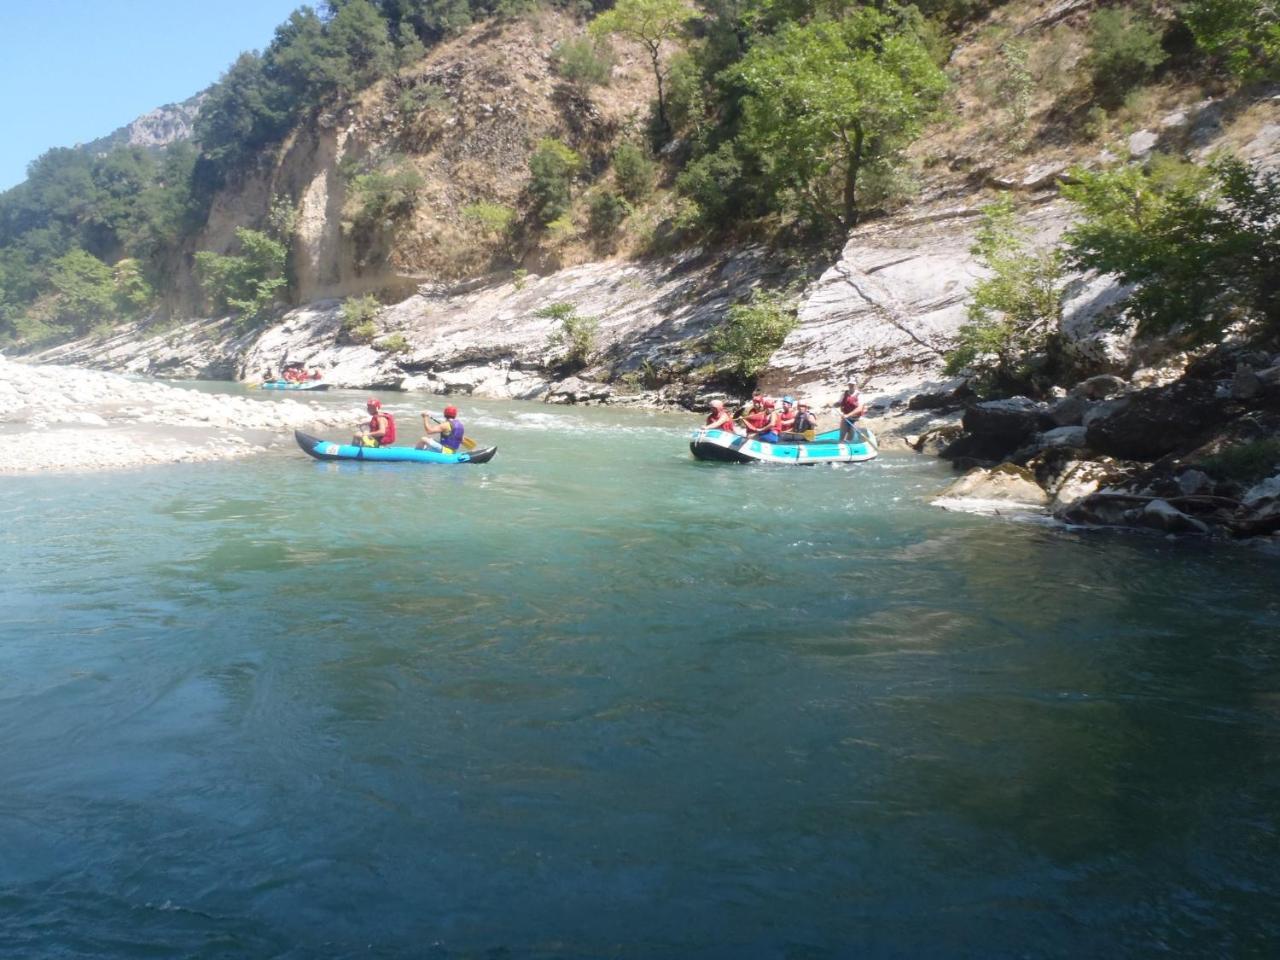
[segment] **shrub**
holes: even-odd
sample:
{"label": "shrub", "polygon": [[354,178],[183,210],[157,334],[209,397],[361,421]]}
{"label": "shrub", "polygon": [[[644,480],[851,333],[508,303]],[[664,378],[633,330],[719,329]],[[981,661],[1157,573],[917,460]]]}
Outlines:
{"label": "shrub", "polygon": [[1062,257],[1056,248],[1033,247],[1026,231],[1017,225],[1011,199],[1005,198],[987,207],[972,252],[993,274],[972,287],[967,323],[961,326],[956,346],[946,356],[946,371],[952,375],[968,370],[976,374],[980,394],[997,390],[1009,392],[1032,390],[1035,357],[1042,356],[1058,332],[1061,317],[1062,281]]}
{"label": "shrub", "polygon": [[1166,60],[1168,55],[1161,46],[1163,31],[1161,25],[1150,16],[1127,8],[1108,8],[1095,11],[1090,24],[1089,49],[1085,59],[1095,89],[1103,100],[1113,106],[1119,104],[1128,90],[1148,80],[1156,68]]}
{"label": "shrub", "polygon": [[547,345],[548,349],[560,351],[557,363],[561,368],[572,371],[585,367],[594,355],[599,323],[595,317],[578,315],[574,304],[567,302],[557,302],[535,311],[535,316],[556,320],[560,325],[548,338]]}
{"label": "shrub", "polygon": [[352,222],[359,226],[367,227],[389,223],[404,217],[413,211],[424,179],[407,161],[400,159],[391,161],[378,169],[354,175],[349,185],[350,197],[348,214]]}
{"label": "shrub", "polygon": [[706,154],[690,163],[677,177],[676,186],[679,193],[694,204],[690,219],[705,227],[713,229],[725,226],[743,215],[748,191],[743,165],[732,144],[725,143],[714,152]]}
{"label": "shrub", "polygon": [[534,203],[534,213],[540,223],[546,225],[564,216],[569,208],[572,182],[585,166],[582,157],[559,140],[547,138],[540,141],[529,162],[531,177],[528,188]]}
{"label": "shrub", "polygon": [[384,353],[397,354],[406,352],[410,349],[410,345],[404,336],[399,333],[395,333],[373,344],[374,349]]}
{"label": "shrub", "polygon": [[381,309],[381,305],[375,296],[368,294],[358,297],[348,297],[343,303],[341,309],[342,318],[341,331],[350,342],[370,344],[377,335],[376,318]]}
{"label": "shrub", "polygon": [[586,36],[566,40],[556,45],[552,53],[552,64],[560,76],[584,90],[595,85],[605,85],[609,82],[614,64],[613,54],[609,46]]}
{"label": "shrub", "polygon": [[652,191],[655,172],[655,164],[644,149],[634,144],[624,143],[618,147],[612,158],[615,176],[619,190],[628,201],[636,203],[646,198]]}
{"label": "shrub", "polygon": [[1264,439],[1231,445],[1203,459],[1199,465],[1217,479],[1230,481],[1244,485],[1254,484],[1274,474],[1280,467],[1280,439]]}
{"label": "shrub", "polygon": [[1129,307],[1145,332],[1161,332],[1183,323],[1192,340],[1210,341],[1239,313],[1260,322],[1273,333],[1280,330],[1280,281],[1274,268],[1280,257],[1280,173],[1262,171],[1236,159],[1223,159],[1205,167],[1157,156],[1146,170],[1128,166],[1100,172],[1076,171],[1076,183],[1062,190],[1084,216],[1066,235],[1068,254],[1075,265],[1118,274],[1123,281],[1139,285]]}
{"label": "shrub", "polygon": [[445,109],[448,104],[446,89],[437,83],[424,82],[405,89],[399,95],[396,101],[396,108],[403,122],[409,122],[422,113]]}
{"label": "shrub", "polygon": [[589,203],[589,229],[592,235],[598,238],[608,238],[631,212],[631,207],[623,197],[611,191],[603,190],[593,194]]}
{"label": "shrub", "polygon": [[745,385],[752,383],[767,366],[769,360],[797,323],[794,308],[779,293],[757,292],[750,303],[736,305],[730,308],[726,319],[713,334],[711,346],[721,356],[717,368],[722,375],[727,375]]}

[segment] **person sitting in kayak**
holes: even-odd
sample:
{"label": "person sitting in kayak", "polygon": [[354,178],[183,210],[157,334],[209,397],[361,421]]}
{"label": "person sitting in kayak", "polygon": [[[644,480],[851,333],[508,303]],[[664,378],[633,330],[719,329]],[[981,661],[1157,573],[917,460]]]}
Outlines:
{"label": "person sitting in kayak", "polygon": [[366,408],[370,415],[370,420],[366,431],[353,437],[352,443],[358,446],[373,447],[385,447],[394,444],[396,437],[396,429],[393,415],[381,409],[381,401],[376,398],[369,398],[366,403]]}
{"label": "person sitting in kayak", "polygon": [[794,398],[788,395],[783,397],[781,403],[781,408],[778,414],[778,432],[780,436],[793,430],[796,414],[795,402]]}
{"label": "person sitting in kayak", "polygon": [[851,379],[841,397],[833,406],[839,408],[841,418],[840,425],[839,442],[852,442],[858,434],[856,427],[856,421],[866,413],[866,407],[858,394],[856,381]]}
{"label": "person sitting in kayak", "polygon": [[811,412],[809,404],[802,402],[798,404],[793,423],[789,434],[782,435],[784,440],[798,441],[812,441],[816,435],[817,417]]}
{"label": "person sitting in kayak", "polygon": [[759,432],[764,430],[768,421],[768,414],[764,406],[764,399],[757,394],[744,408],[738,419],[742,421],[748,436],[754,436]]}
{"label": "person sitting in kayak", "polygon": [[735,419],[731,411],[727,409],[723,401],[718,399],[710,402],[711,410],[706,419],[704,429],[709,430],[719,430],[729,433],[735,432]]}
{"label": "person sitting in kayak", "polygon": [[759,441],[769,443],[777,443],[779,436],[779,427],[781,412],[771,400],[763,400],[762,417],[757,417],[755,422],[762,424],[757,428],[751,428],[752,419],[748,416],[748,436]]}
{"label": "person sitting in kayak", "polygon": [[443,409],[443,421],[439,421],[428,412],[422,412],[423,428],[428,434],[416,445],[418,449],[427,449],[447,453],[457,453],[464,441],[465,431],[463,423],[459,420],[457,406],[449,405]]}

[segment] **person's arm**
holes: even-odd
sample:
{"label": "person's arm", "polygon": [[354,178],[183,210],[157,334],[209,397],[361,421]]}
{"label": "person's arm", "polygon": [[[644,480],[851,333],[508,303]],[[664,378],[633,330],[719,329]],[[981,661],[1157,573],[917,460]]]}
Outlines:
{"label": "person's arm", "polygon": [[375,428],[368,434],[371,438],[380,440],[386,435],[388,422],[386,416],[382,414],[378,414],[375,419]]}

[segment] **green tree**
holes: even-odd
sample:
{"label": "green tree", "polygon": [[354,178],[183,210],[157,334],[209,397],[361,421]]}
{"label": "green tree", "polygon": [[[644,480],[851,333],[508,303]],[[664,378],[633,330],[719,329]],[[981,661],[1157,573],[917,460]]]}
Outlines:
{"label": "green tree", "polygon": [[972,252],[990,272],[990,276],[976,283],[970,292],[967,323],[961,326],[956,346],[947,354],[946,369],[952,375],[968,370],[978,375],[980,392],[1025,392],[1033,389],[1034,363],[1051,345],[1060,328],[1063,281],[1062,256],[1056,247],[1033,244],[1029,232],[1017,223],[1013,202],[1006,197],[986,207]]}
{"label": "green tree", "polygon": [[847,230],[860,219],[859,176],[868,165],[894,162],[902,148],[914,138],[933,111],[947,81],[932,59],[922,37],[922,22],[916,11],[889,8],[887,13],[871,8],[858,8],[841,21],[818,20],[804,25],[791,24],[753,48],[728,74],[748,92],[743,102],[744,124],[741,139],[761,160],[770,190],[793,189],[810,215],[825,218],[834,209],[838,223]]}
{"label": "green tree", "polygon": [[395,69],[396,53],[389,36],[387,23],[375,6],[367,0],[350,0],[341,6],[326,27],[325,50],[329,82],[339,95],[349,95],[378,79],[391,73]]}
{"label": "green tree", "polygon": [[1248,80],[1280,76],[1280,7],[1272,0],[1191,0],[1182,11],[1183,17],[1202,49],[1220,59],[1239,79]]}
{"label": "green tree", "polygon": [[269,307],[278,301],[287,286],[286,270],[287,250],[286,245],[263,232],[237,227],[235,234],[240,251],[238,255],[222,255],[209,251],[201,251],[195,254],[196,269],[203,288],[217,308],[225,308],[239,313],[244,321],[255,321]]}
{"label": "green tree", "polygon": [[563,217],[569,208],[573,180],[580,174],[585,165],[581,156],[559,140],[547,138],[540,140],[529,162],[531,177],[528,188],[533,199],[535,216],[541,224],[546,225]]}
{"label": "green tree", "polygon": [[1222,159],[1205,168],[1167,158],[1156,158],[1147,170],[1129,166],[1098,172],[1076,171],[1076,182],[1062,191],[1078,207],[1083,219],[1065,235],[1069,257],[1078,266],[1113,273],[1138,286],[1129,307],[1146,332],[1166,331],[1180,324],[1197,340],[1211,340],[1236,319],[1256,319],[1273,333],[1280,331],[1280,181],[1280,173],[1261,171],[1237,159]]}
{"label": "green tree", "polygon": [[698,17],[697,11],[682,0],[619,0],[613,8],[599,15],[588,27],[591,36],[599,38],[609,35],[617,35],[641,46],[647,53],[655,76],[657,97],[657,117],[660,130],[665,135],[670,133],[664,89],[663,46],[682,36],[686,23]]}
{"label": "green tree", "polygon": [[54,261],[50,273],[50,283],[57,295],[57,313],[59,318],[70,322],[73,330],[80,332],[113,315],[115,304],[115,288],[111,268],[88,252],[76,248]]}

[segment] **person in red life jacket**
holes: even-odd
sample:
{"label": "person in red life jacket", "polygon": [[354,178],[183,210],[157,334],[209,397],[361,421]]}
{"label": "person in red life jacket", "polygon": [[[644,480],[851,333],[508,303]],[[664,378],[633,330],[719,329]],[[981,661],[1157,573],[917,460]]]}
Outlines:
{"label": "person in red life jacket", "polygon": [[754,421],[762,424],[757,428],[753,429],[751,425],[752,421],[748,417],[748,435],[754,439],[768,443],[776,443],[779,438],[779,427],[781,415],[781,410],[776,407],[773,401],[765,399],[763,403],[762,416]]}
{"label": "person in red life jacket", "polygon": [[778,414],[778,427],[777,431],[780,435],[793,431],[796,414],[794,397],[788,396],[783,396],[781,403],[781,408]]}
{"label": "person in red life jacket", "polygon": [[393,415],[381,409],[381,401],[376,398],[369,398],[366,403],[366,408],[370,415],[370,420],[366,431],[353,437],[352,443],[358,446],[373,447],[385,447],[394,444],[396,437],[396,428]]}
{"label": "person in red life jacket", "polygon": [[458,409],[450,404],[443,409],[443,421],[439,421],[428,412],[422,412],[423,428],[428,434],[416,445],[418,449],[428,449],[446,453],[457,453],[463,442],[465,435],[464,425],[458,418]]}
{"label": "person in red life jacket", "polygon": [[754,436],[765,429],[768,421],[768,413],[765,408],[763,399],[757,395],[745,407],[739,419],[743,422],[748,436]]}
{"label": "person in red life jacket", "polygon": [[735,419],[722,400],[717,399],[710,402],[711,410],[706,419],[704,429],[709,430],[719,430],[730,433],[735,433]]}
{"label": "person in red life jacket", "polygon": [[851,379],[841,397],[833,406],[839,409],[840,415],[840,427],[839,442],[852,442],[858,434],[856,427],[856,421],[866,413],[866,407],[858,394],[856,381]]}
{"label": "person in red life jacket", "polygon": [[310,374],[310,380],[317,381],[322,379],[322,374],[319,368],[313,368]]}

